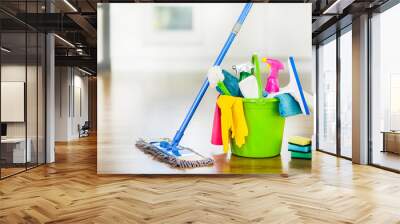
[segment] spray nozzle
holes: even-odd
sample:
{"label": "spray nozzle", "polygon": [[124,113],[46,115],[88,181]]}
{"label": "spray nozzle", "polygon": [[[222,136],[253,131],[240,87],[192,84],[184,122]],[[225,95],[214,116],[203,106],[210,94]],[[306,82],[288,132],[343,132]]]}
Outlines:
{"label": "spray nozzle", "polygon": [[[270,69],[273,70],[277,71],[285,69],[284,68],[284,67],[283,63],[276,59],[266,58],[262,58],[262,61],[265,62]],[[274,75],[277,75],[277,72],[274,72]],[[272,75],[272,70],[271,73]]]}
{"label": "spray nozzle", "polygon": [[232,68],[236,71],[236,75],[240,76],[239,77],[239,81],[240,81],[250,76],[251,76],[251,71],[254,67],[254,65],[253,64],[248,62],[249,63],[245,63],[237,65],[233,65]]}
{"label": "spray nozzle", "polygon": [[270,66],[270,75],[268,76],[267,83],[265,88],[265,92],[266,91],[269,93],[279,92],[279,84],[278,75],[279,71],[284,69],[284,67],[283,63],[276,59],[266,58],[262,58],[262,61],[266,63]]}
{"label": "spray nozzle", "polygon": [[242,72],[246,72],[250,73],[252,68],[254,68],[254,65],[248,62],[246,63],[244,63],[237,65],[232,66],[233,69],[236,70],[237,74],[240,74]]}

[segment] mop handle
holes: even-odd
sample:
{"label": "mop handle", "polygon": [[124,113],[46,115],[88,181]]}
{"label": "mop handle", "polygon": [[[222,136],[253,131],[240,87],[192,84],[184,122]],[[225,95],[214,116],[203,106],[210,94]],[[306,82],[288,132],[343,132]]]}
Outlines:
{"label": "mop handle", "polygon": [[[200,90],[188,112],[186,116],[179,129],[175,135],[171,144],[172,148],[174,148],[178,145],[181,140],[188,125],[200,103],[209,86],[209,82],[207,78],[203,83],[203,84]],[[253,3],[246,3],[241,13],[230,34],[222,49],[213,65],[218,67],[222,62],[233,41],[238,33],[249,12],[251,8]]]}

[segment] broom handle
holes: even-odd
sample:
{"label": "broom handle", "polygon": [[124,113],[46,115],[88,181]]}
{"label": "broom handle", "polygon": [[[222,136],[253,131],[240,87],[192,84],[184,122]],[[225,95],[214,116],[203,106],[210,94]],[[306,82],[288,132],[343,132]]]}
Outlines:
{"label": "broom handle", "polygon": [[[175,135],[171,144],[172,150],[174,150],[181,140],[187,127],[193,116],[209,86],[209,82],[207,78],[203,84],[200,90],[188,112],[186,116],[179,129]],[[222,62],[233,41],[238,33],[249,12],[251,8],[253,3],[246,3],[241,13],[230,34],[222,49],[213,65],[218,67]]]}

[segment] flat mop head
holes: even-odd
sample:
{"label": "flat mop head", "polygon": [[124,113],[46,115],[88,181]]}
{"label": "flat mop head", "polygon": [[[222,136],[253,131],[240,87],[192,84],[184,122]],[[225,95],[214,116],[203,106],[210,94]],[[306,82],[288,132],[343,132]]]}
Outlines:
{"label": "flat mop head", "polygon": [[152,155],[154,159],[168,164],[174,168],[192,168],[210,166],[214,164],[214,160],[203,156],[191,149],[186,147],[180,146],[172,147],[170,139],[164,139],[156,141],[147,141],[140,139],[136,142],[135,146],[145,153]]}

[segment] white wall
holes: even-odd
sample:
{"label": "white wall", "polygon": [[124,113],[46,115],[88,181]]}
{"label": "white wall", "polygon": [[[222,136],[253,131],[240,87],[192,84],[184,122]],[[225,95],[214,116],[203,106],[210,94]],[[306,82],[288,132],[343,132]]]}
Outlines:
{"label": "white wall", "polygon": [[[316,67],[317,61],[317,50],[315,45],[313,45],[312,48],[312,85],[313,93],[316,93],[317,89],[316,77],[317,75],[317,65]],[[317,139],[316,140],[317,132],[316,134],[317,128],[317,118],[316,113],[313,113],[312,118],[313,116],[313,130],[312,145],[312,149],[314,150],[316,149],[316,145]],[[313,102],[312,105],[317,105],[316,98],[317,97],[313,97],[312,102]]]}
{"label": "white wall", "polygon": [[[83,125],[84,122],[88,120],[88,78],[82,75],[84,74],[75,68],[69,67],[56,67],[55,96],[55,121],[56,125],[55,130],[55,141],[69,141],[78,138],[78,124]],[[82,110],[80,114],[80,109]]]}
{"label": "white wall", "polygon": [[55,70],[55,141],[64,141],[68,140],[68,122],[69,110],[68,112],[69,104],[68,102],[69,98],[68,91],[70,81],[69,72],[69,67],[56,67]]}
{"label": "white wall", "polygon": [[[26,87],[26,107],[18,108],[20,113],[26,113],[26,120],[21,122],[7,122],[7,137],[12,138],[24,138],[26,135],[31,145],[29,146],[31,149],[32,161],[36,162],[36,158],[39,158],[39,163],[44,163],[45,138],[44,140],[45,131],[44,102],[45,98],[44,93],[45,93],[44,86],[44,74],[41,66],[36,66],[14,63],[4,64],[1,67],[1,82],[24,82]],[[1,110],[13,110],[10,108],[2,107]],[[7,98],[7,95],[2,95],[2,98]],[[14,111],[7,111],[12,113]]]}
{"label": "white wall", "polygon": [[1,122],[25,122],[24,114],[25,115],[24,111],[25,103],[25,82],[5,82],[1,81],[1,108],[4,108],[4,110],[1,110]]}
{"label": "white wall", "polygon": [[[151,74],[166,75],[165,70],[169,72],[196,71],[205,72],[212,62],[210,59],[214,59],[224,43],[242,9],[243,4],[205,4],[189,4],[193,9],[193,32],[182,31],[171,33],[160,32],[153,29],[152,10],[158,4],[112,4],[110,12],[110,28],[112,48],[111,53],[111,58],[114,69],[120,71],[130,71],[134,67],[136,71],[145,72],[147,76]],[[239,34],[232,45],[223,63],[225,69],[230,69],[231,65],[242,63],[250,60],[251,53],[258,53],[260,57],[268,57],[280,59],[286,64],[289,55],[296,57],[298,70],[301,75],[303,86],[308,93],[313,94],[312,84],[311,63],[311,23],[305,23],[309,17],[311,21],[311,4],[273,4],[255,3],[244,24]],[[284,86],[288,81],[288,71],[285,65],[285,70],[281,72],[280,80]],[[284,7],[286,17],[282,16],[282,7]],[[262,68],[266,71],[266,66],[262,64]],[[118,33],[122,30],[124,31],[123,35]],[[203,16],[206,11],[207,16]]]}
{"label": "white wall", "polygon": [[[8,81],[12,81],[25,82],[26,69],[25,65],[11,64],[7,64],[9,65],[2,65],[1,68],[1,81],[7,82]],[[12,122],[7,124],[7,133],[8,137],[25,137],[25,123],[23,122]],[[32,67],[28,67],[28,71],[32,69]],[[1,108],[1,110],[7,110],[7,108]]]}
{"label": "white wall", "polygon": [[[26,67],[25,65],[11,64],[6,64],[1,66],[1,81],[8,82],[16,81],[19,82],[26,82],[26,70],[28,75],[35,74],[36,76],[36,67],[30,66]],[[7,133],[8,137],[25,137],[25,122],[7,122]],[[28,103],[33,102],[32,97],[36,99],[36,89],[27,88],[28,94],[27,92],[28,100],[27,98]],[[36,118],[36,113],[28,113],[28,122],[36,121],[37,117]],[[36,131],[36,125],[34,128],[31,122],[28,126],[29,130],[32,126]],[[32,84],[36,85],[36,82],[31,84],[32,80],[29,80],[31,86]],[[28,130],[28,137],[31,132],[32,131]],[[0,108],[3,110],[7,110],[7,108]],[[36,104],[34,105],[30,105],[36,108]],[[6,97],[5,95],[1,97]]]}
{"label": "white wall", "polygon": [[[71,132],[73,137],[74,138],[78,137],[79,133],[77,128],[78,124],[83,125],[85,121],[88,121],[88,77],[86,76],[82,76],[83,73],[79,72],[80,71],[76,70],[75,69],[74,81],[73,86],[74,84],[74,93],[72,93],[76,95],[73,96],[75,100],[74,104],[74,108],[72,110],[73,114],[72,125],[71,123],[72,128]],[[77,71],[80,73],[76,74]]]}

